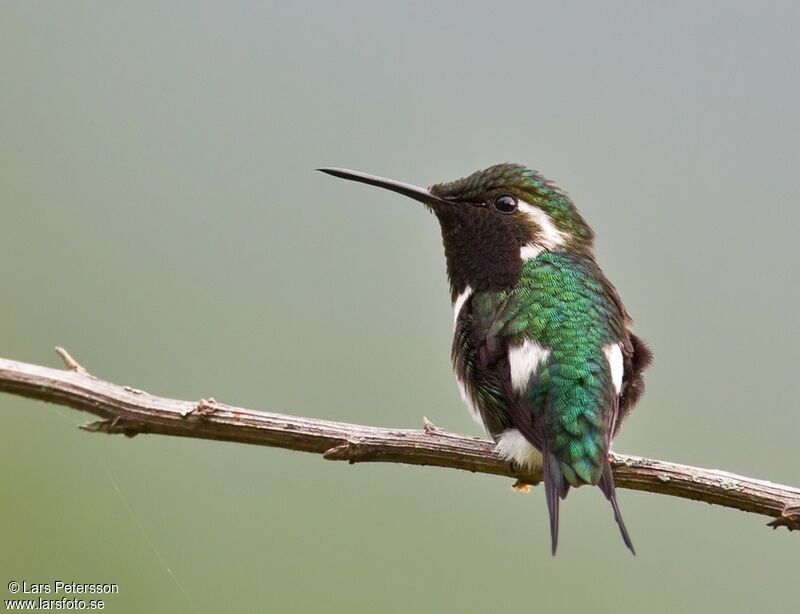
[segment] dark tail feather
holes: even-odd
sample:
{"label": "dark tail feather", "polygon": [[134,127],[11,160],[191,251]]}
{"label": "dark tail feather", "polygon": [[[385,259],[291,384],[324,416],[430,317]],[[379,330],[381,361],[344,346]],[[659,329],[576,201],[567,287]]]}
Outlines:
{"label": "dark tail feather", "polygon": [[598,485],[605,496],[611,503],[613,510],[615,519],[619,527],[624,542],[635,557],[636,553],[635,550],[621,515],[615,493],[615,484],[610,464],[606,459]]}
{"label": "dark tail feather", "polygon": [[557,459],[553,454],[545,451],[544,455],[543,472],[543,477],[547,504],[550,520],[551,544],[552,555],[555,556],[557,550],[559,525],[559,507],[560,499],[565,498],[568,487],[564,482],[564,478]]}

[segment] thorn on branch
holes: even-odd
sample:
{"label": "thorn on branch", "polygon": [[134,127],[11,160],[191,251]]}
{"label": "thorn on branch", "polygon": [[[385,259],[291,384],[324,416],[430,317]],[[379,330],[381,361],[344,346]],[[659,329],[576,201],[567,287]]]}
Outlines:
{"label": "thorn on branch", "polygon": [[323,454],[323,458],[327,460],[343,461],[347,461],[351,464],[364,459],[368,456],[368,452],[356,441],[351,440],[326,450]]}
{"label": "thorn on branch", "polygon": [[184,418],[189,415],[207,416],[216,412],[220,408],[217,402],[212,396],[207,399],[204,398],[199,400],[193,409],[183,414]]}
{"label": "thorn on branch", "polygon": [[791,507],[787,507],[781,512],[781,516],[766,524],[774,529],[780,527],[786,527],[789,531],[800,530],[800,506],[795,506]]}
{"label": "thorn on branch", "polygon": [[141,433],[146,432],[145,426],[118,416],[109,420],[101,420],[83,424],[79,428],[88,432],[96,432],[108,434],[122,434],[129,438],[132,438]]}
{"label": "thorn on branch", "polygon": [[327,460],[351,460],[351,444],[349,441],[326,450],[323,454],[323,458]]}
{"label": "thorn on branch", "polygon": [[427,417],[423,416],[423,424],[424,432],[429,435],[439,433],[444,431],[444,430],[432,423]]}
{"label": "thorn on branch", "polygon": [[81,365],[62,347],[56,346],[54,349],[69,370],[77,373],[90,376],[91,374]]}

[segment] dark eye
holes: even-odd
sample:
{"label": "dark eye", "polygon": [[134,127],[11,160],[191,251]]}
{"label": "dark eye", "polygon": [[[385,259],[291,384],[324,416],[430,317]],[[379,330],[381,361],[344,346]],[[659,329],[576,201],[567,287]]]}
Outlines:
{"label": "dark eye", "polygon": [[518,203],[516,198],[513,196],[508,194],[504,194],[497,197],[494,202],[494,205],[497,210],[503,213],[510,213],[514,212],[517,208]]}

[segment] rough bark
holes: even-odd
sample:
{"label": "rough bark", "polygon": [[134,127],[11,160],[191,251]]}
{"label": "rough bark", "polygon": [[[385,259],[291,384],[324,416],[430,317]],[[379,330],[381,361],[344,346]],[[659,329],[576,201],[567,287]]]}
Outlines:
{"label": "rough bark", "polygon": [[[382,428],[258,411],[230,406],[211,399],[188,401],[158,397],[137,389],[108,382],[91,375],[61,348],[56,348],[68,369],[62,370],[0,358],[0,391],[71,407],[97,415],[102,419],[82,426],[87,431],[128,435],[158,434],[262,445],[320,454],[327,460],[342,460],[350,463],[381,462],[442,467],[516,478],[520,483],[537,484],[541,476],[512,467],[497,456],[491,441],[449,433],[424,420],[424,428],[419,430]],[[800,489],[721,471],[693,467],[660,460],[617,454],[611,454],[616,486],[696,500],[771,517],[770,526],[800,529]]]}

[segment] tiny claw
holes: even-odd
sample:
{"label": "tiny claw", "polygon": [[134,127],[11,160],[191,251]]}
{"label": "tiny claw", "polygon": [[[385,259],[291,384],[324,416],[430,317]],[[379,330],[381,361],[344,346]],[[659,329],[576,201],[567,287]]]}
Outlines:
{"label": "tiny claw", "polygon": [[518,478],[512,485],[512,490],[516,492],[525,493],[530,493],[533,485],[528,482],[524,481]]}

